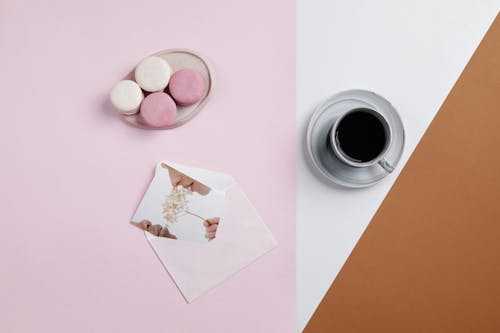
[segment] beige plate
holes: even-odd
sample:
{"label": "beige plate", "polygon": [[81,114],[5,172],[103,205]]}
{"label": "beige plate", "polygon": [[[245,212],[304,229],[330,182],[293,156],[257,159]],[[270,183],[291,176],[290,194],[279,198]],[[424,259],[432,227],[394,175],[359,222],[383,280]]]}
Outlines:
{"label": "beige plate", "polygon": [[139,113],[132,115],[123,115],[124,120],[135,126],[147,129],[169,129],[177,127],[191,120],[205,105],[211,96],[213,91],[215,80],[212,68],[206,60],[200,55],[193,51],[185,49],[167,49],[154,54],[152,56],[158,56],[166,60],[172,68],[173,72],[185,68],[192,68],[198,70],[203,76],[207,83],[207,89],[203,98],[198,102],[192,105],[186,106],[177,106],[177,114],[174,123],[170,125],[162,127],[152,127],[143,122]]}

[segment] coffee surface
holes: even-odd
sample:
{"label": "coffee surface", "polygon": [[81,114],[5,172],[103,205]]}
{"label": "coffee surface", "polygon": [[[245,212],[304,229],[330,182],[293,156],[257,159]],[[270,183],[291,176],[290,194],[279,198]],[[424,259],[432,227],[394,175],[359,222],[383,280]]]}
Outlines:
{"label": "coffee surface", "polygon": [[347,158],[357,162],[367,162],[371,161],[380,155],[384,149],[386,145],[387,136],[385,127],[381,120],[377,116],[373,114],[374,111],[367,109],[355,109],[342,118],[337,126],[335,136],[337,144],[341,151]]}

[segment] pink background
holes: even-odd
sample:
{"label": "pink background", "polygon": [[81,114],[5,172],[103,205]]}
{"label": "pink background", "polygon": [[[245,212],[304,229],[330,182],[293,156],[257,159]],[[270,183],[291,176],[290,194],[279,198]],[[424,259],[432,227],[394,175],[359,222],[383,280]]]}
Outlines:
{"label": "pink background", "polygon": [[[4,228],[0,235],[0,332],[6,332],[232,332],[294,332],[295,322],[295,3],[286,0],[264,1],[201,0],[165,1],[4,1],[0,1],[0,42],[2,114],[0,125],[2,155],[0,188]],[[163,158],[232,174],[239,182],[279,242],[278,247],[192,304],[185,302],[140,232],[127,223],[153,174],[155,163]],[[162,49],[174,47],[192,48],[201,52],[214,64],[217,80],[215,96],[196,118],[184,126],[172,131],[146,131],[130,127],[119,119],[106,100],[109,89],[143,57]]]}

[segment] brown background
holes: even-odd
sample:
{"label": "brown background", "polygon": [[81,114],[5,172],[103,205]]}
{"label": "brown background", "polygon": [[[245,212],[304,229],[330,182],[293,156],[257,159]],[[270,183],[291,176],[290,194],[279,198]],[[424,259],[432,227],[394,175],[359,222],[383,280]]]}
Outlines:
{"label": "brown background", "polygon": [[307,326],[304,332],[500,332],[500,19],[498,16],[444,103],[410,159]]}

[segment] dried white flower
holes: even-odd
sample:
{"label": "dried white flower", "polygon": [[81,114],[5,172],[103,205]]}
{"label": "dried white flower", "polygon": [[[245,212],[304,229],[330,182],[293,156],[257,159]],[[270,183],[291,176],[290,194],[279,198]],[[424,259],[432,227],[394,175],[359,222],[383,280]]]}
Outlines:
{"label": "dried white flower", "polygon": [[166,196],[165,201],[163,205],[163,215],[166,220],[170,223],[176,223],[180,214],[187,212],[188,206],[188,200],[187,196],[192,194],[192,191],[181,186],[177,186],[172,189],[170,193]]}

